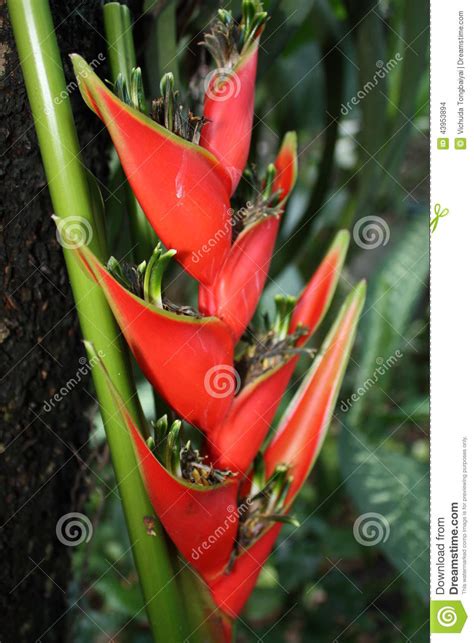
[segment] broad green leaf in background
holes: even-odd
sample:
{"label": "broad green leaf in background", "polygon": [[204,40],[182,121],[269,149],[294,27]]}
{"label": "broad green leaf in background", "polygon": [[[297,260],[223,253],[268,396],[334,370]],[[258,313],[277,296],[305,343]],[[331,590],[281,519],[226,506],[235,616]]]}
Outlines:
{"label": "broad green leaf in background", "polygon": [[411,349],[412,339],[406,332],[415,305],[426,288],[426,280],[429,264],[429,256],[428,219],[421,215],[407,225],[399,240],[390,240],[394,245],[392,250],[369,282],[368,296],[365,310],[360,327],[359,337],[360,355],[356,353],[355,359],[358,366],[355,370],[353,384],[354,392],[360,387],[367,389],[366,394],[360,397],[352,407],[350,414],[351,423],[355,426],[360,426],[360,422],[369,406],[373,408],[375,399],[383,395],[382,390],[389,391],[390,376],[394,373],[396,368],[403,369],[403,357],[383,375],[379,386],[363,387],[373,375],[378,365],[385,363],[398,349],[402,354]]}
{"label": "broad green leaf in background", "polygon": [[[359,532],[367,541],[380,548],[399,572],[401,576],[423,600],[428,600],[429,590],[428,580],[429,576],[429,481],[427,465],[423,465],[404,455],[390,452],[383,445],[374,447],[357,431],[352,427],[345,427],[341,438],[340,449],[341,469],[346,481],[346,486],[360,514],[379,514],[383,518],[373,520],[379,525],[370,533],[365,534]],[[385,434],[379,440],[384,440]]]}

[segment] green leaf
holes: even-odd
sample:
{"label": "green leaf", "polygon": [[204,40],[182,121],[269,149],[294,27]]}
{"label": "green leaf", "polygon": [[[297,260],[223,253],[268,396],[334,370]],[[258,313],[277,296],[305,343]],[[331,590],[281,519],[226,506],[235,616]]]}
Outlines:
{"label": "green leaf", "polygon": [[[354,525],[354,536],[361,544],[368,543],[367,550],[374,546],[379,547],[400,573],[400,577],[423,599],[428,599],[429,557],[429,486],[428,467],[404,455],[390,452],[382,446],[374,447],[355,429],[346,427],[341,437],[340,455],[342,472],[345,478],[346,488],[353,500],[360,514]],[[364,532],[364,520],[372,520],[373,527],[370,531],[368,521]]]}
{"label": "green leaf", "polygon": [[[403,356],[406,351],[411,349],[412,339],[406,331],[415,305],[426,286],[425,282],[428,271],[428,246],[429,242],[427,220],[421,215],[415,220],[409,224],[387,259],[384,260],[380,270],[375,273],[378,277],[369,281],[369,291],[366,306],[366,312],[362,319],[359,336],[359,344],[362,349],[362,355],[354,360],[358,364],[353,381],[353,391],[364,390],[353,405],[350,414],[351,423],[359,427],[364,413],[369,407],[373,410],[374,404],[380,397],[385,400],[383,392],[389,390],[389,378],[395,373],[397,368],[403,369]],[[378,373],[379,382],[375,385],[370,384],[376,379],[377,367],[384,370]],[[392,364],[387,369],[387,359]]]}

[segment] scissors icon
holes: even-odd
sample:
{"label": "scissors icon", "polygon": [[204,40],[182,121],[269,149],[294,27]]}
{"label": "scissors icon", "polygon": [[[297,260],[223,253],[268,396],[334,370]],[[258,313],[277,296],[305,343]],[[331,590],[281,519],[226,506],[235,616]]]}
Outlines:
{"label": "scissors icon", "polygon": [[430,224],[431,232],[433,233],[436,229],[438,225],[439,219],[444,217],[448,215],[450,210],[446,208],[442,209],[441,210],[441,206],[438,202],[436,205],[435,203],[434,210],[435,215],[432,220],[431,218]]}

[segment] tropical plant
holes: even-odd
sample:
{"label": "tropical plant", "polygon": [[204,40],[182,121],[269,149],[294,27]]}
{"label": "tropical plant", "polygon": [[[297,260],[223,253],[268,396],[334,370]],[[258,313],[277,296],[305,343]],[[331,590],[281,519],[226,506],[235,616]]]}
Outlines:
{"label": "tropical plant", "polygon": [[[290,510],[322,447],[348,360],[365,297],[365,282],[361,282],[350,292],[317,353],[306,345],[329,309],[348,247],[349,233],[340,231],[299,297],[275,296],[276,314],[252,321],[265,284],[280,222],[297,175],[296,133],[287,133],[275,160],[261,177],[247,165],[253,126],[253,112],[259,43],[267,18],[259,0],[243,0],[241,21],[236,21],[230,11],[220,9],[203,43],[215,61],[216,70],[206,79],[202,117],[184,109],[171,72],[161,78],[161,96],[149,103],[144,94],[139,67],[123,67],[109,89],[78,53],[71,56],[82,97],[107,128],[138,206],[133,208],[132,216],[145,216],[160,240],[148,257],[143,254],[153,236],[142,224],[134,227],[141,253],[135,266],[108,256],[100,202],[92,179],[75,165],[74,133],[68,105],[53,101],[62,79],[46,60],[58,58],[53,42],[48,53],[42,40],[43,56],[25,73],[55,208],[58,237],[64,247],[88,352],[98,363],[94,376],[155,640],[231,640],[234,621],[245,604],[284,523],[297,524]],[[125,345],[119,341],[110,310],[142,372],[169,409],[150,427],[144,420],[134,388]],[[175,260],[197,284],[198,308],[170,300],[162,284],[166,267]],[[46,2],[38,3],[34,11],[13,0],[11,8],[23,61],[37,44],[18,34],[27,23],[49,28]],[[274,433],[269,429],[301,355],[310,356],[313,361]],[[172,572],[182,557],[192,573],[188,577],[200,599],[178,584]],[[68,224],[72,204],[92,234],[86,239]],[[123,6],[107,9],[123,18]],[[171,549],[160,523],[176,548]]]}

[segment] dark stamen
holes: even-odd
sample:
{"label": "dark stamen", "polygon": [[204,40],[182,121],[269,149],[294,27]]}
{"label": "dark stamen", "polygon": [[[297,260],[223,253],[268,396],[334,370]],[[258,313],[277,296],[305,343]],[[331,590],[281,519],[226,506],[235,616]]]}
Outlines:
{"label": "dark stamen", "polygon": [[257,338],[250,346],[248,346],[236,364],[237,371],[245,385],[253,381],[264,373],[286,362],[293,356],[299,354],[313,354],[312,349],[302,348],[296,347],[297,340],[307,333],[307,329],[301,326],[293,333],[280,339],[278,335],[273,329]]}
{"label": "dark stamen", "polygon": [[289,475],[288,465],[278,465],[270,478],[265,479],[265,467],[260,453],[254,463],[254,473],[252,481],[252,486],[249,496],[240,502],[238,506],[245,506],[246,510],[240,514],[238,537],[234,551],[227,568],[227,574],[231,571],[236,558],[240,552],[245,550],[252,545],[273,522],[282,522],[291,524],[299,527],[298,521],[286,513],[285,502],[293,478]]}
{"label": "dark stamen", "polygon": [[230,471],[217,469],[207,462],[207,456],[201,456],[199,450],[193,448],[189,439],[184,445],[182,441],[182,421],[176,420],[169,428],[166,414],[153,425],[155,435],[147,441],[148,446],[164,466],[174,475],[190,483],[206,487],[224,483],[228,479],[236,475]]}
{"label": "dark stamen", "polygon": [[205,118],[194,115],[191,111],[185,109],[180,101],[179,92],[174,89],[174,79],[173,74],[168,73],[163,76],[160,85],[161,97],[153,100],[152,103],[151,118],[170,131],[184,139],[192,142],[198,145],[202,127],[207,122]]}
{"label": "dark stamen", "polygon": [[233,210],[232,219],[233,242],[245,228],[271,216],[280,216],[283,211],[283,205],[281,202],[281,189],[274,189],[274,181],[276,174],[276,170],[274,165],[270,164],[267,169],[265,178],[263,181],[259,178],[256,167],[253,164],[246,168],[244,175],[246,181],[241,183],[235,199],[240,206]]}
{"label": "dark stamen", "polygon": [[217,16],[208,33],[204,34],[204,39],[201,43],[211,54],[218,68],[232,69],[238,61],[241,56],[252,43],[268,19],[268,14],[264,12],[260,0],[244,0],[242,4],[242,19],[239,24],[234,18],[230,10],[219,9]]}

